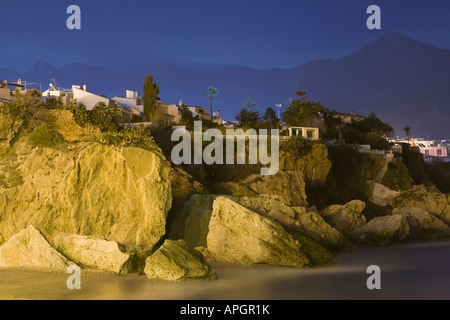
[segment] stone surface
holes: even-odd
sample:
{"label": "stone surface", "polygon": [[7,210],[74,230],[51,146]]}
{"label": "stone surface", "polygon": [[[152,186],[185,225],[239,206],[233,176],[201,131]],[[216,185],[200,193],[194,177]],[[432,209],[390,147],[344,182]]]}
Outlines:
{"label": "stone surface", "polygon": [[74,262],[85,267],[96,268],[122,274],[141,273],[145,265],[145,260],[151,252],[148,250],[143,250],[137,247],[122,245],[114,241],[111,241],[103,238],[73,235],[61,233],[54,238],[54,243],[57,250]]}
{"label": "stone surface", "polygon": [[121,148],[93,143],[81,143],[72,145],[70,150],[64,151],[46,148],[36,148],[29,154],[20,156],[18,167],[24,183],[14,188],[0,188],[0,244],[19,231],[21,227],[33,224],[50,240],[60,232],[90,236],[104,237],[122,243],[152,248],[166,232],[166,217],[171,205],[171,188],[169,178],[169,165],[157,147],[152,151],[131,147]]}
{"label": "stone surface", "polygon": [[392,205],[393,200],[400,194],[400,192],[392,190],[382,184],[371,181],[366,181],[366,188],[365,192],[367,197],[370,202],[378,206],[385,206]]}
{"label": "stone surface", "polygon": [[332,165],[328,157],[328,148],[323,144],[319,143],[315,143],[312,147],[311,151],[305,156],[298,159],[291,159],[282,152],[280,152],[280,170],[294,170],[302,172],[303,175],[306,182],[312,186],[317,186],[325,184],[327,177]]}
{"label": "stone surface", "polygon": [[242,182],[245,184],[254,192],[261,195],[276,195],[282,197],[289,205],[296,206],[307,206],[307,198],[305,190],[305,183],[303,173],[300,171],[280,171],[276,174],[271,176],[263,176],[256,174],[248,177]]}
{"label": "stone surface", "polygon": [[207,243],[206,241],[209,230],[209,225],[211,218],[214,200],[217,195],[193,195],[186,204],[185,207],[186,216],[184,234],[184,239],[190,247],[206,247]]}
{"label": "stone surface", "polygon": [[405,217],[410,227],[410,230],[408,238],[411,239],[433,239],[449,237],[450,235],[450,227],[444,222],[440,219],[426,211],[422,209],[418,208],[397,208],[393,210],[392,214],[400,215]]}
{"label": "stone surface", "polygon": [[326,248],[334,252],[338,252],[347,251],[353,249],[354,247],[346,238],[343,234],[331,226],[317,213],[310,211],[299,215],[298,220],[298,230],[304,235],[314,240],[321,245]]}
{"label": "stone surface", "polygon": [[302,267],[310,264],[310,260],[303,251],[303,244],[287,232],[286,232],[282,226],[263,216],[226,197],[219,196],[215,199],[207,237],[207,248],[212,255],[216,258],[230,263],[246,265],[263,263],[268,264],[285,266]]}
{"label": "stone surface", "polygon": [[423,209],[439,218],[448,224],[450,224],[450,195],[444,194],[434,187],[426,187],[423,185],[419,185],[401,193],[393,202],[393,208],[418,208]]}
{"label": "stone surface", "polygon": [[294,227],[298,224],[296,218],[307,209],[303,207],[295,207],[289,206],[283,198],[279,196],[273,195],[258,195],[256,196],[232,197],[233,200],[261,214],[271,218],[284,226],[289,227]]}
{"label": "stone surface", "polygon": [[43,235],[34,226],[30,225],[12,237],[0,247],[0,267],[11,267],[43,269],[53,271],[66,271],[68,266],[72,264],[69,260],[56,251],[47,241]]}
{"label": "stone surface", "polygon": [[184,209],[185,204],[193,194],[207,194],[207,188],[195,180],[185,171],[180,168],[173,168],[172,166],[169,177],[171,182],[172,198],[172,206],[169,213],[168,222],[170,225],[169,231],[170,229],[169,239],[179,239],[183,238],[185,226],[186,212]]}
{"label": "stone surface", "polygon": [[359,244],[370,245],[389,245],[403,240],[407,238],[409,231],[409,226],[406,218],[400,215],[393,215],[389,216],[377,217],[371,220],[365,225],[354,230],[352,237],[353,241]]}
{"label": "stone surface", "polygon": [[324,219],[330,225],[346,236],[351,235],[355,229],[362,226],[366,224],[366,220],[364,215],[362,213],[365,208],[365,203],[359,200],[354,200],[344,205],[332,205],[324,209],[320,214]]}
{"label": "stone surface", "polygon": [[144,272],[150,279],[160,279],[173,281],[190,280],[212,280],[217,278],[217,274],[209,264],[205,260],[202,254],[194,249],[190,248],[183,240],[179,240],[175,241],[171,240],[166,240],[162,246],[153,254],[147,258]]}

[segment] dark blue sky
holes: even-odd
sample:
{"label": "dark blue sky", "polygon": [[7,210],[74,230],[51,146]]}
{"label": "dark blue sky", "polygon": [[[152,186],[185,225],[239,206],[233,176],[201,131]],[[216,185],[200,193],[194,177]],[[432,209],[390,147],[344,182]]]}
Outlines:
{"label": "dark blue sky", "polygon": [[[124,70],[145,65],[151,61],[168,64],[175,60],[184,62],[217,65],[240,65],[261,68],[290,68],[316,59],[339,58],[390,32],[397,32],[418,40],[450,50],[450,0],[384,0],[312,0],[308,1],[296,0],[130,0],[23,0],[19,2],[4,2],[0,11],[0,67],[11,67],[24,72],[40,59],[45,60],[58,67],[66,63],[82,62]],[[366,28],[366,8],[372,4],[380,5],[382,12],[382,30],[370,31]],[[82,11],[82,30],[67,30],[66,25],[66,8],[72,4],[79,5]]]}

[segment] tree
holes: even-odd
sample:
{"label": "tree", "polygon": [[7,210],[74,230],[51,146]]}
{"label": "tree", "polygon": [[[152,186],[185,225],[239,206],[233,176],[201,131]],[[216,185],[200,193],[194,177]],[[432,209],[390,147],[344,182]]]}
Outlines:
{"label": "tree", "polygon": [[154,83],[152,75],[148,75],[145,79],[143,88],[144,94],[143,100],[144,110],[144,117],[146,121],[154,121],[158,120],[159,114],[156,108],[156,103],[159,92],[160,92],[158,84]]}
{"label": "tree", "polygon": [[89,119],[91,124],[103,131],[107,130],[113,122],[115,118],[116,113],[116,109],[112,106],[108,106],[102,102],[98,102],[94,107],[89,113]]}
{"label": "tree", "polygon": [[[323,121],[323,116],[325,109],[320,103],[316,102],[309,102],[305,91],[298,90],[296,93],[298,97],[291,100],[289,106],[283,111],[282,116],[283,121],[289,126],[306,127],[315,127],[324,128]],[[298,86],[301,88],[303,86]]]}
{"label": "tree", "polygon": [[402,129],[405,131],[407,138],[408,142],[409,141],[411,132],[411,127],[407,126],[406,127]]}
{"label": "tree", "polygon": [[270,107],[268,107],[264,113],[264,114],[262,117],[262,118],[265,122],[266,126],[271,127],[267,129],[272,129],[276,128],[279,124],[279,120],[276,115],[275,111]]}
{"label": "tree", "polygon": [[236,120],[240,123],[241,127],[246,128],[254,128],[256,127],[259,120],[260,120],[260,116],[259,111],[256,110],[256,106],[257,102],[251,97],[248,97],[244,103],[243,107],[240,111],[236,116]]}
{"label": "tree", "polygon": [[381,137],[387,137],[391,135],[394,129],[389,125],[381,121],[375,114],[371,112],[365,119],[354,123],[353,127],[361,132],[361,133],[366,134],[370,133],[376,136]]}
{"label": "tree", "polygon": [[195,120],[192,113],[188,108],[188,107],[184,105],[180,107],[179,108],[181,115],[181,119],[179,124],[182,125],[186,126],[186,129],[191,130],[193,130],[194,126],[194,122]]}
{"label": "tree", "polygon": [[213,120],[213,111],[212,102],[212,98],[218,94],[218,89],[214,87],[210,86],[207,90],[206,97],[207,95],[210,99],[210,113]]}

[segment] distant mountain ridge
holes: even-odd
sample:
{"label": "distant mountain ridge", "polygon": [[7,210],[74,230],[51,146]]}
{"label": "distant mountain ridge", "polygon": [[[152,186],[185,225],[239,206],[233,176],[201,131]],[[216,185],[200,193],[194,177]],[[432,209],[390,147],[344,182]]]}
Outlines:
{"label": "distant mountain ridge", "polygon": [[87,84],[88,90],[108,96],[124,95],[127,88],[141,92],[145,75],[152,74],[160,86],[161,91],[160,96],[166,103],[177,103],[182,99],[186,104],[208,106],[210,101],[205,95],[206,90],[210,85],[219,88],[219,94],[213,99],[214,109],[219,109],[225,118],[232,120],[249,95],[259,102],[257,106],[262,113],[269,106],[277,111],[276,104],[286,104],[289,98],[294,97],[299,85],[303,85],[310,100],[315,100],[330,108],[343,112],[355,111],[363,115],[373,112],[393,126],[398,136],[405,136],[402,128],[408,125],[412,128],[412,136],[434,139],[450,138],[450,60],[450,51],[416,41],[396,33],[392,33],[362,47],[353,53],[336,60],[332,59],[315,61],[290,69],[275,69],[261,70],[245,67],[232,67],[166,66],[144,68],[127,72],[113,70],[86,64],[76,63],[56,68],[41,60],[27,72],[21,73],[9,68],[0,69],[0,78],[11,80],[21,78],[28,81],[41,83],[44,90],[52,78],[59,86],[68,88],[73,84]]}

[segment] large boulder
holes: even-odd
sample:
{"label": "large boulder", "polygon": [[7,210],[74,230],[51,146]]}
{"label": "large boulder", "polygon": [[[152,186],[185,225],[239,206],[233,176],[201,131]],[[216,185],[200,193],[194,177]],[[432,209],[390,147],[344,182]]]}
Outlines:
{"label": "large boulder", "polygon": [[254,192],[261,195],[276,195],[282,197],[289,205],[296,206],[307,206],[307,198],[305,188],[305,183],[303,173],[300,171],[295,170],[291,171],[280,171],[276,175],[262,176],[257,173],[246,178],[243,182],[246,185]]}
{"label": "large boulder", "polygon": [[59,253],[50,245],[42,234],[34,226],[30,225],[12,237],[0,247],[0,267],[14,267],[24,268],[43,269],[51,271],[65,271],[69,265],[73,264],[66,258]]}
{"label": "large boulder", "polygon": [[297,217],[303,213],[306,212],[306,208],[302,207],[293,207],[287,204],[287,203],[282,197],[275,195],[258,195],[256,196],[230,197],[230,198],[239,203],[255,211],[272,219],[286,227],[294,227],[298,226]]}
{"label": "large boulder", "polygon": [[170,166],[158,148],[151,151],[133,147],[120,148],[93,143],[81,143],[71,146],[71,150],[62,151],[48,148],[36,148],[30,154],[21,156],[19,169],[23,178],[23,184],[13,188],[5,189],[0,187],[0,244],[19,231],[17,226],[27,226],[33,223],[50,241],[60,232],[72,234],[103,237],[122,243],[152,248],[166,232],[166,217],[171,205],[171,188],[169,178]]}
{"label": "large boulder", "polygon": [[[283,266],[302,267],[310,264],[311,262],[304,250],[306,247],[300,240],[295,238],[285,230],[282,226],[268,218],[261,215],[236,202],[227,197],[219,196],[214,201],[212,214],[209,225],[209,231],[207,237],[207,248],[214,258],[231,263],[245,265],[258,264],[262,263]],[[324,249],[324,255],[329,253]],[[315,260],[319,259],[315,253]]]}
{"label": "large boulder", "polygon": [[385,186],[379,183],[372,181],[366,181],[366,187],[365,192],[367,197],[370,202],[378,206],[384,207],[392,204],[394,200],[400,193],[400,192],[392,190]]}
{"label": "large boulder", "polygon": [[410,226],[409,239],[430,239],[445,238],[450,236],[450,227],[444,222],[440,219],[423,209],[417,208],[397,208],[393,210],[392,214],[402,216],[406,218],[409,225]]}
{"label": "large boulder", "polygon": [[96,268],[122,274],[141,273],[145,265],[145,260],[151,252],[147,250],[143,250],[137,247],[124,245],[103,238],[88,236],[83,236],[61,233],[54,238],[54,244],[58,251],[71,260],[84,267]]}
{"label": "large boulder", "polygon": [[438,217],[446,223],[450,225],[450,195],[444,194],[434,187],[427,187],[423,185],[419,185],[401,193],[393,202],[393,208],[420,208]]}
{"label": "large boulder", "polygon": [[346,236],[352,235],[354,230],[366,224],[366,218],[362,213],[365,208],[365,203],[359,200],[354,200],[344,205],[332,205],[324,209],[320,214],[324,219],[330,225]]}
{"label": "large boulder", "polygon": [[352,237],[353,241],[359,244],[368,245],[389,245],[403,240],[407,238],[409,231],[409,226],[406,218],[400,215],[387,216],[377,217],[371,220],[365,225],[354,230]]}
{"label": "large boulder", "polygon": [[162,246],[153,254],[147,258],[144,272],[150,279],[160,279],[173,281],[190,280],[212,280],[217,278],[217,275],[213,268],[206,262],[202,254],[194,249],[190,248],[183,240],[172,241],[174,240],[166,240]]}
{"label": "large boulder", "polygon": [[348,251],[354,248],[354,247],[346,238],[343,234],[333,227],[328,224],[318,213],[314,212],[306,212],[299,215],[296,221],[298,225],[297,228],[302,234],[314,240],[321,245],[326,248],[334,252],[339,252]]}

